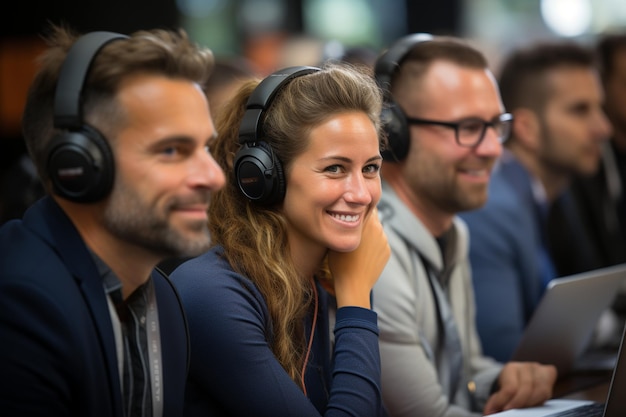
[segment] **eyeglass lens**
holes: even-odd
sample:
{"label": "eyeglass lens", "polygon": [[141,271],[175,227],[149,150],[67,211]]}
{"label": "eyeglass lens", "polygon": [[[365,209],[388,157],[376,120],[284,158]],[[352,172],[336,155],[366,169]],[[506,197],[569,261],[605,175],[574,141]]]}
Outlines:
{"label": "eyeglass lens", "polygon": [[488,122],[478,119],[470,119],[462,121],[458,124],[458,140],[460,145],[465,146],[475,146],[481,142],[485,135],[488,127],[493,127],[497,135],[500,142],[504,142],[508,138],[511,128],[511,119],[502,115]]}

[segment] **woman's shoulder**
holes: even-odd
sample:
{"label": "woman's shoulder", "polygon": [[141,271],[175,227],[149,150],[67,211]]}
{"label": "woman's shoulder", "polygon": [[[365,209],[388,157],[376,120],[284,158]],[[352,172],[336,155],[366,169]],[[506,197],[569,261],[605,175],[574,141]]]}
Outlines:
{"label": "woman's shoulder", "polygon": [[232,269],[223,255],[224,252],[222,246],[215,246],[198,256],[186,260],[178,265],[170,274],[172,277],[189,275],[190,274],[195,275],[204,271],[208,268],[212,270],[218,269],[222,270],[227,269]]}
{"label": "woman's shoulder", "polygon": [[188,260],[179,265],[170,275],[171,280],[184,298],[194,298],[202,294],[202,297],[237,297],[252,297],[258,300],[263,298],[258,289],[249,278],[235,271],[225,257],[222,246],[215,246],[203,254]]}

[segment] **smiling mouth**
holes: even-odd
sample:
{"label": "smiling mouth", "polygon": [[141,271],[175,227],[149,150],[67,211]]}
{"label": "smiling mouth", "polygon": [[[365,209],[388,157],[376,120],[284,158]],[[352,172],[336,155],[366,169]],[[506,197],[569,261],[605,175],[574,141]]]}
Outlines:
{"label": "smiling mouth", "polygon": [[352,223],[356,222],[360,219],[360,215],[348,215],[344,214],[330,213],[331,216],[335,218],[344,222]]}
{"label": "smiling mouth", "polygon": [[475,177],[485,177],[489,175],[489,170],[485,169],[465,169],[461,171],[468,175]]}

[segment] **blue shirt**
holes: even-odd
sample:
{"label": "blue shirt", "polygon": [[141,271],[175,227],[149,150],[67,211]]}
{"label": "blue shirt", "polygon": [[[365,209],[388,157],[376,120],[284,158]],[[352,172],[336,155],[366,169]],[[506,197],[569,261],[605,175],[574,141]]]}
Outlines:
{"label": "blue shirt", "polygon": [[[377,316],[372,310],[356,307],[344,307],[337,310],[333,344],[329,333],[331,307],[334,299],[318,285],[319,307],[312,347],[305,375],[306,395],[281,366],[271,350],[272,332],[271,318],[264,299],[255,285],[246,277],[233,271],[228,262],[220,256],[221,248],[217,247],[199,257],[185,262],[170,275],[179,292],[189,321],[191,349],[191,363],[187,388],[185,416],[244,416],[267,417],[346,416],[384,416],[381,393]],[[310,337],[312,317],[308,317],[305,327],[307,341]]]}

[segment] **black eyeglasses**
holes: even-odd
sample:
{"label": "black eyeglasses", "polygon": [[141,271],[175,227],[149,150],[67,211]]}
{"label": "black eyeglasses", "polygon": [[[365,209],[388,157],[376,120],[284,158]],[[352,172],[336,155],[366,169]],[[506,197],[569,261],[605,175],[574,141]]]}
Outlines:
{"label": "black eyeglasses", "polygon": [[504,143],[509,137],[513,119],[513,115],[509,113],[504,113],[494,117],[490,122],[479,118],[469,118],[461,120],[457,122],[450,122],[418,118],[406,117],[407,123],[418,125],[438,125],[454,129],[456,141],[460,146],[469,147],[476,147],[483,141],[487,128],[492,127],[497,134],[500,143]]}

